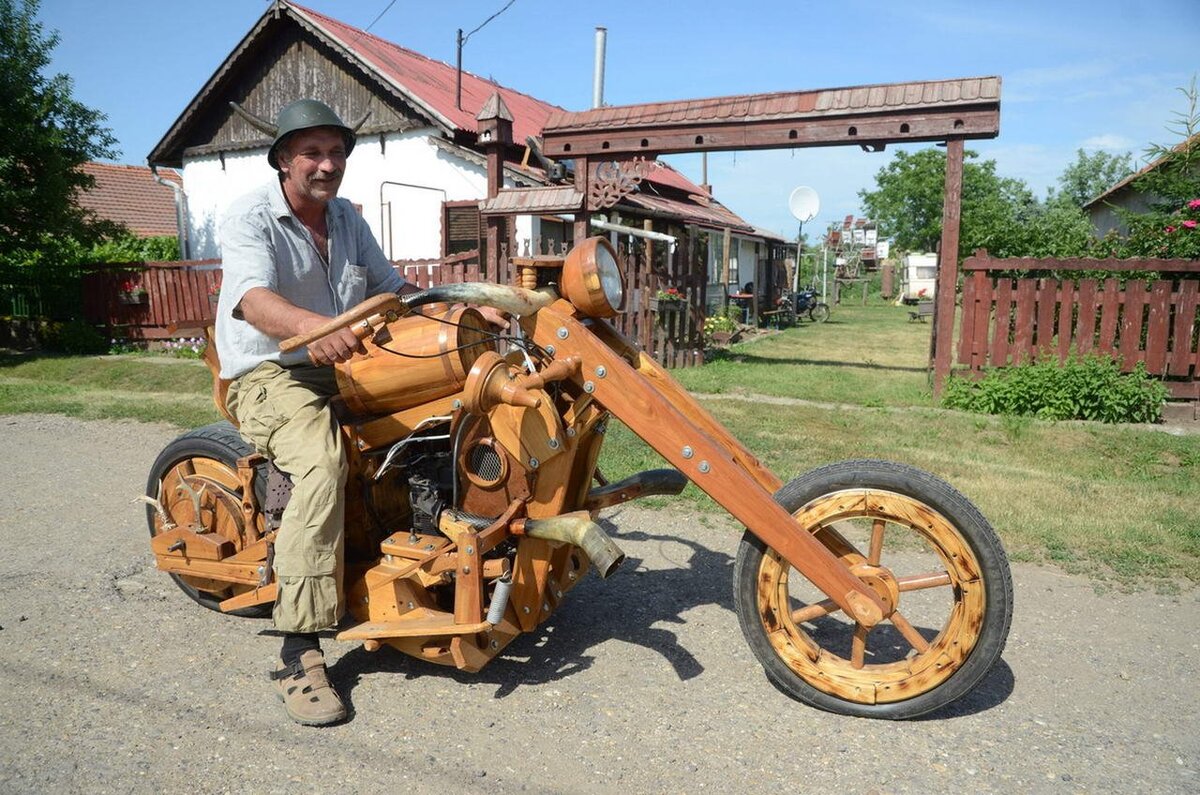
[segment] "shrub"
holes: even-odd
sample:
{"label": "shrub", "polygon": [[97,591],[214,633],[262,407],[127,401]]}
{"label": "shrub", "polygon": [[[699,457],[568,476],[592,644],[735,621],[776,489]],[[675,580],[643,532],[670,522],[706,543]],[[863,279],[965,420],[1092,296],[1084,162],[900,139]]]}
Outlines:
{"label": "shrub", "polygon": [[943,393],[942,402],[945,407],[989,414],[1032,416],[1052,420],[1083,419],[1111,423],[1160,421],[1168,390],[1161,382],[1150,377],[1140,362],[1132,373],[1121,373],[1116,359],[1100,356],[1070,357],[1062,364],[1053,358],[1011,367],[990,370],[978,381],[955,376],[949,379]]}
{"label": "shrub", "polygon": [[72,320],[64,323],[52,322],[46,325],[41,336],[42,345],[49,351],[73,355],[82,355],[103,354],[108,352],[110,343],[96,328],[81,320]]}

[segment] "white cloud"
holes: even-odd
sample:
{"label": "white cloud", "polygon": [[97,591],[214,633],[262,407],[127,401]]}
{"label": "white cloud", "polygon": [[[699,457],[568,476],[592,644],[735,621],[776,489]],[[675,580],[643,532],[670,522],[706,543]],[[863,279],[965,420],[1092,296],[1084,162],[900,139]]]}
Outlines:
{"label": "white cloud", "polygon": [[1121,134],[1107,133],[1089,137],[1080,143],[1080,147],[1086,150],[1129,150],[1134,148],[1138,143]]}

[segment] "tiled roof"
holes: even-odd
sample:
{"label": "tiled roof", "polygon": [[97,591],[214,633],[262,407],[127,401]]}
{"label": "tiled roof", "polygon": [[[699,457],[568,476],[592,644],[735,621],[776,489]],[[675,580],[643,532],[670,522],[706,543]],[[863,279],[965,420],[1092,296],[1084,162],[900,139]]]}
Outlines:
{"label": "tiled roof", "polygon": [[[1096,197],[1087,202],[1082,208],[1086,210],[1104,202],[1126,188],[1142,176],[1158,168],[1164,162],[1166,154],[1157,158],[1136,172],[1125,177]],[[1200,133],[1196,133],[1173,148],[1171,152],[1182,152],[1193,146],[1200,146]]]}
{"label": "tiled roof", "polygon": [[[95,186],[79,194],[78,201],[80,206],[101,218],[123,224],[137,237],[177,235],[177,228],[174,195],[171,189],[156,182],[149,167],[88,162],[81,169],[95,179]],[[166,179],[181,185],[180,175],[172,169],[161,168],[158,173]]]}
{"label": "tiled roof", "polygon": [[526,136],[539,136],[547,119],[553,113],[562,109],[525,94],[474,75],[464,70],[462,76],[462,110],[456,106],[456,67],[437,61],[307,8],[287,3],[295,12],[374,69],[381,76],[409,96],[446,126],[473,133],[477,130],[476,115],[494,91],[499,93],[513,116],[513,137],[517,144],[523,143]]}
{"label": "tiled roof", "polygon": [[874,85],[795,92],[782,92],[620,106],[582,111],[556,111],[547,121],[544,127],[560,132],[619,125],[624,127],[651,126],[670,123],[699,124],[737,120],[752,121],[801,116],[814,117],[871,113],[999,101],[1000,77],[984,77],[937,81]]}

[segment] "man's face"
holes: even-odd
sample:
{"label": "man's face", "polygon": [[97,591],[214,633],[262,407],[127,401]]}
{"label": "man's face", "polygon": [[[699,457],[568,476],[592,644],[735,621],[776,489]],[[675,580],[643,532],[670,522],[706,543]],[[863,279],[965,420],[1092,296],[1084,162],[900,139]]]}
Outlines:
{"label": "man's face", "polygon": [[284,187],[289,196],[295,200],[316,202],[324,204],[335,198],[344,173],[347,158],[345,140],[338,130],[331,128],[316,128],[297,132],[286,142],[279,154],[280,169],[284,176]]}

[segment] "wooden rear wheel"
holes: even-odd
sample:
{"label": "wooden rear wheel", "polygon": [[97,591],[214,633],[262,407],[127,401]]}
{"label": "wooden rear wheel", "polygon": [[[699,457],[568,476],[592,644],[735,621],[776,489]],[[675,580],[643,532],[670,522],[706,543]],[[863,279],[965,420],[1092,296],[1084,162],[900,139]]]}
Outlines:
{"label": "wooden rear wheel", "polygon": [[769,547],[747,531],[735,565],[735,603],[744,634],[772,682],[789,695],[813,706],[844,714],[891,719],[912,718],[950,703],[971,689],[1000,657],[1011,621],[1012,585],[1007,560],[992,527],[967,499],[944,482],[915,468],[884,461],[848,461],[816,469],[782,488],[775,498],[795,516],[798,526],[816,534],[852,572],[871,587],[885,605],[885,621],[871,628],[857,624]]}
{"label": "wooden rear wheel", "polygon": [[[229,422],[218,422],[186,433],[176,438],[160,453],[149,475],[145,494],[159,500],[177,525],[199,524],[229,540],[238,552],[244,547],[246,535],[240,508],[241,487],[237,470],[237,459],[254,452]],[[190,598],[206,608],[218,611],[220,602],[250,588],[204,578],[170,573],[171,578]],[[271,604],[234,611],[233,616],[260,617],[270,614]],[[265,468],[256,473],[255,488],[258,506],[265,504]],[[162,532],[161,520],[153,509],[147,507],[147,519],[151,538]],[[200,507],[200,517],[195,517],[197,499]]]}

